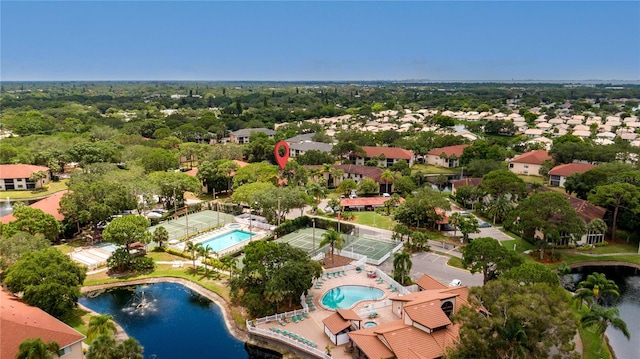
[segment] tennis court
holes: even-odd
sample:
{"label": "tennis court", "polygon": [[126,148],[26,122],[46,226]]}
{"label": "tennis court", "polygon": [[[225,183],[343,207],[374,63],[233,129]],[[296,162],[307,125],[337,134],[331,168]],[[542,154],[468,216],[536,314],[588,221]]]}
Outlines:
{"label": "tennis court", "polygon": [[[359,236],[355,236],[343,234],[344,241],[342,247],[342,252],[352,252],[358,254],[367,256],[367,263],[376,264],[392,253],[399,243],[389,240],[376,239]],[[286,235],[276,240],[278,242],[283,242],[288,243],[294,247],[299,248],[311,253],[314,246],[314,229],[310,228],[305,228]],[[321,248],[317,247],[322,240],[326,230],[315,228],[315,240],[316,252],[325,252],[329,250],[329,245],[326,245]]]}
{"label": "tennis court", "polygon": [[181,240],[187,236],[187,228],[190,235],[209,230],[233,222],[234,218],[232,215],[220,212],[210,210],[206,210],[201,212],[189,214],[178,218],[165,221],[155,226],[149,227],[148,231],[152,232],[158,227],[163,227],[169,232],[169,241],[176,240]]}

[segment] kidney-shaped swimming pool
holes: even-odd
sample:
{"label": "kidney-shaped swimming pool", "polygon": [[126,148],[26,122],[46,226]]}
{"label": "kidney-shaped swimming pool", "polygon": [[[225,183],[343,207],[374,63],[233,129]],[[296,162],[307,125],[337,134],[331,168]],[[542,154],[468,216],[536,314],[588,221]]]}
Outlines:
{"label": "kidney-shaped swimming pool", "polygon": [[378,288],[374,287],[351,285],[346,285],[333,288],[325,293],[322,298],[321,303],[324,307],[331,309],[348,309],[352,307],[357,303],[364,300],[376,300],[384,298],[384,291]]}

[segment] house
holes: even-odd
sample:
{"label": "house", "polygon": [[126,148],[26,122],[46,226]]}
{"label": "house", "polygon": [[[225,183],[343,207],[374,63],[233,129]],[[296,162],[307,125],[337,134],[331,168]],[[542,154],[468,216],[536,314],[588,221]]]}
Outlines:
{"label": "house", "polygon": [[[562,195],[567,199],[578,215],[587,225],[594,219],[603,219],[606,212],[605,208],[594,205],[585,200],[566,194]],[[577,242],[577,244],[595,244],[604,241],[605,234],[592,231],[590,231],[581,237]],[[542,191],[551,191],[551,189],[545,188],[543,186]]]}
{"label": "house", "polygon": [[[0,166],[0,190],[28,190],[42,187],[51,180],[51,175],[50,170],[48,167],[24,164],[4,164]],[[47,175],[36,182],[31,181],[30,178],[33,174],[41,171]]]}
{"label": "house", "polygon": [[310,141],[308,142],[303,142],[289,143],[289,147],[290,151],[289,156],[292,158],[302,155],[309,151],[313,150],[321,152],[330,153],[333,147],[333,144],[318,142]]}
{"label": "house", "polygon": [[451,196],[455,196],[457,188],[459,188],[465,186],[471,186],[476,187],[482,182],[482,178],[477,178],[467,177],[469,178],[465,178],[458,180],[454,181],[450,184],[452,184]]}
{"label": "house", "polygon": [[[28,206],[30,207],[42,210],[44,213],[52,215],[56,220],[60,221],[64,220],[64,216],[59,211],[61,198],[70,191],[64,190],[55,193]],[[16,220],[13,214],[9,214],[0,218],[0,223],[7,224]]]}
{"label": "house", "polygon": [[516,157],[509,162],[509,170],[516,174],[531,175],[538,176],[543,163],[547,160],[552,160],[552,157],[544,150],[537,150],[528,152]]}
{"label": "house", "polygon": [[402,160],[406,161],[409,166],[412,166],[414,162],[414,154],[412,151],[395,147],[385,147],[363,146],[362,148],[365,153],[364,157],[360,155],[356,156],[355,164],[360,165],[364,165],[372,159],[378,159],[378,166],[383,167],[390,167],[395,163]]}
{"label": "house", "polygon": [[534,138],[539,137],[543,135],[544,131],[540,129],[526,129],[524,133],[525,135],[531,138]]}
{"label": "house", "polygon": [[252,133],[262,133],[266,134],[270,138],[274,138],[276,131],[265,128],[249,128],[247,129],[241,129],[236,131],[230,132],[229,142],[240,144],[244,144],[249,143],[249,138]]}
{"label": "house", "polygon": [[[391,193],[393,190],[393,182],[385,183],[380,177],[384,171],[380,168],[360,165],[350,165],[336,165],[332,166],[332,171],[322,174],[324,176],[329,187],[337,187],[344,179],[352,179],[357,183],[366,178],[371,178],[377,183],[381,185],[380,192],[386,192]],[[308,168],[320,168],[323,166],[308,166]],[[387,191],[382,185],[390,185],[384,187],[390,187]]]}
{"label": "house", "polygon": [[323,319],[324,331],[334,345],[342,345],[348,343],[349,339],[347,333],[353,330],[361,329],[361,324],[362,318],[357,313],[352,310],[341,309],[337,309],[335,313]]}
{"label": "house", "polygon": [[0,288],[0,332],[0,358],[15,358],[19,352],[19,346],[26,339],[40,338],[45,343],[53,341],[59,344],[60,350],[58,358],[71,359],[83,359],[82,342],[85,336],[39,308],[28,305],[18,298],[4,289]]}
{"label": "house", "polygon": [[564,188],[564,184],[566,180],[571,174],[578,173],[583,173],[595,167],[596,166],[591,164],[577,163],[569,163],[556,166],[549,171],[549,183],[551,186],[560,187]]}
{"label": "house", "polygon": [[459,167],[459,159],[462,155],[465,148],[469,146],[468,144],[462,144],[464,145],[449,146],[430,150],[426,155],[425,162],[428,164],[444,167]]}
{"label": "house", "polygon": [[440,358],[445,355],[447,348],[454,346],[458,339],[460,325],[452,322],[451,317],[463,306],[467,306],[468,288],[463,286],[451,287],[433,285],[418,292],[390,298],[392,312],[398,319],[372,327],[355,330],[351,330],[346,333],[351,340],[356,357],[361,357],[374,359],[383,358],[412,359],[423,359]]}

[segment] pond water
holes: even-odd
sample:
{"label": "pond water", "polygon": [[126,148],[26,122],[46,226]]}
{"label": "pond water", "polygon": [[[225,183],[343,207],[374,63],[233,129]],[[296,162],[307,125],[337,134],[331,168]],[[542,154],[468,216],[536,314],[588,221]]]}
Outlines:
{"label": "pond water", "polygon": [[629,267],[615,266],[602,266],[600,267],[590,266],[576,269],[574,273],[579,274],[576,278],[577,281],[581,281],[589,274],[595,272],[604,273],[608,279],[614,280],[619,287],[621,296],[615,305],[620,310],[620,316],[626,323],[631,336],[630,341],[618,330],[609,327],[606,332],[610,344],[614,351],[617,358],[622,359],[636,359],[640,358],[640,320],[640,274],[638,270]]}
{"label": "pond water", "polygon": [[182,358],[251,358],[245,349],[244,344],[229,333],[220,308],[208,299],[180,284],[174,283],[158,283],[154,284],[113,288],[92,298],[91,294],[78,300],[81,304],[99,313],[112,315],[128,334],[136,339],[143,345],[145,358],[167,359]]}

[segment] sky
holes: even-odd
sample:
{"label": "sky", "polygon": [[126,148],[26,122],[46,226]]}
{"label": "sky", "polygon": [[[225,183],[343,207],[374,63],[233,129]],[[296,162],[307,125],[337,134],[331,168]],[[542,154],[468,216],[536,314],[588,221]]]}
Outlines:
{"label": "sky", "polygon": [[640,81],[640,1],[570,1],[566,2],[520,1],[285,1],[23,1],[1,0],[0,8],[0,81],[137,80],[251,81],[363,81],[386,80],[471,81],[547,80],[552,81],[595,80]]}

